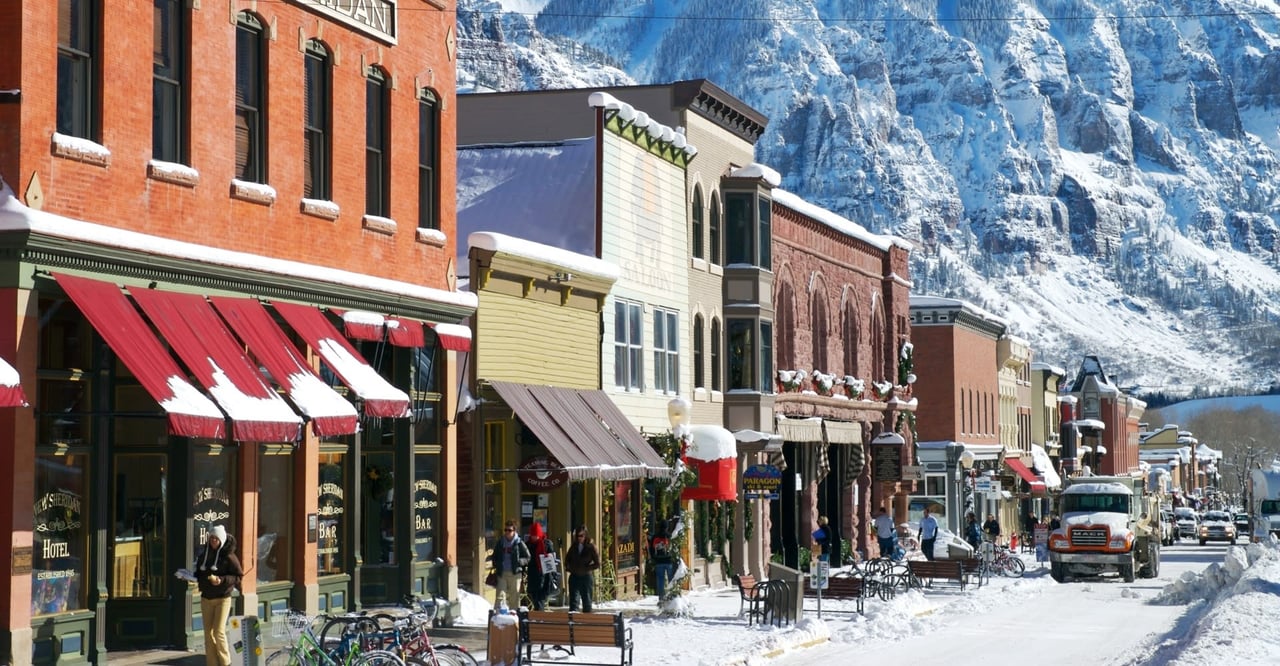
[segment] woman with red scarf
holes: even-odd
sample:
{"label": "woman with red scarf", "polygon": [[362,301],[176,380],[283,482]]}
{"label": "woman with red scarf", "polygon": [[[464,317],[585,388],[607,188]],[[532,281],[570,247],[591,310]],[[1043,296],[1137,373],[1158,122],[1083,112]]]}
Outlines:
{"label": "woman with red scarf", "polygon": [[[558,562],[553,543],[547,537],[541,524],[535,521],[530,528],[528,544],[532,556],[528,572],[528,593],[535,610],[545,610],[547,599],[559,589],[558,573]],[[543,557],[550,554],[550,558]]]}

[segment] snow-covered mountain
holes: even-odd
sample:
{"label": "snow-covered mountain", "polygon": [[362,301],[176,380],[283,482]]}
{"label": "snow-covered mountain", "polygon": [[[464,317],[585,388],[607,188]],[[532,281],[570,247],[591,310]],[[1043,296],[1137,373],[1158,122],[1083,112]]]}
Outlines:
{"label": "snow-covered mountain", "polygon": [[1248,388],[1272,383],[1280,345],[1280,4],[1270,0],[459,0],[458,80],[461,91],[571,88],[707,78],[771,118],[756,157],[784,175],[783,188],[874,229],[913,239],[915,292],[965,298],[1008,319],[1017,334],[1032,341],[1038,359],[1074,369],[1084,353],[1097,353],[1121,385],[1175,393],[1195,386]]}

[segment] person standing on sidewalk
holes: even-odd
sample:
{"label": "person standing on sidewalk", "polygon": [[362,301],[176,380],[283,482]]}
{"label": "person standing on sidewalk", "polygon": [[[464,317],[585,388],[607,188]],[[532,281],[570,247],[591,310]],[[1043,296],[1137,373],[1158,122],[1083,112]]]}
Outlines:
{"label": "person standing on sidewalk", "polygon": [[517,533],[515,520],[507,520],[504,529],[504,535],[496,540],[493,548],[492,565],[497,577],[497,591],[496,600],[500,605],[504,600],[508,607],[518,608],[520,601],[520,592],[521,577],[530,560],[530,553],[527,546]]}
{"label": "person standing on sidewalk", "polygon": [[232,605],[232,593],[244,573],[235,552],[235,540],[227,532],[223,525],[215,525],[209,531],[204,548],[197,560],[194,574],[201,597],[201,612],[203,620],[206,662],[207,666],[230,666],[231,662],[227,640],[226,627]]}
{"label": "person standing on sidewalk", "polygon": [[934,549],[938,534],[938,524],[935,518],[931,514],[930,510],[925,508],[920,524],[920,533],[921,547],[926,559],[931,561],[935,559]]}
{"label": "person standing on sidewalk", "polygon": [[884,507],[880,507],[877,515],[874,521],[874,527],[877,537],[880,550],[880,556],[884,558],[892,558],[896,539],[895,534],[896,528],[892,518],[888,514]]}
{"label": "person standing on sidewalk", "polygon": [[671,549],[670,541],[663,530],[652,538],[650,548],[650,560],[654,567],[655,575],[655,585],[660,607],[666,594],[666,587],[675,570],[675,557]]}
{"label": "person standing on sidewalk", "polygon": [[574,543],[567,547],[564,560],[565,568],[569,574],[569,604],[571,612],[577,611],[581,601],[581,610],[588,613],[592,611],[592,597],[594,585],[593,572],[600,567],[600,559],[597,549],[587,536],[585,526],[580,526],[575,530]]}

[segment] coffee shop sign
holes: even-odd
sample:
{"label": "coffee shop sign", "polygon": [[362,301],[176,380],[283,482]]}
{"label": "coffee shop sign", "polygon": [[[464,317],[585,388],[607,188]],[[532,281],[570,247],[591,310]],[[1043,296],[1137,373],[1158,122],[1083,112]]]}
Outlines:
{"label": "coffee shop sign", "polygon": [[355,29],[392,44],[396,44],[397,23],[396,0],[290,0],[295,4],[302,6],[335,20]]}

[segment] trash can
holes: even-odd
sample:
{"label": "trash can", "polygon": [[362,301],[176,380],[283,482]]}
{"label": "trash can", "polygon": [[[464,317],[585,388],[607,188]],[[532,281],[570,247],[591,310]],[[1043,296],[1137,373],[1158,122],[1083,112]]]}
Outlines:
{"label": "trash can", "polygon": [[487,647],[487,657],[489,666],[518,666],[519,662],[518,641],[519,637],[518,616],[514,614],[504,614],[491,612],[488,626]]}

